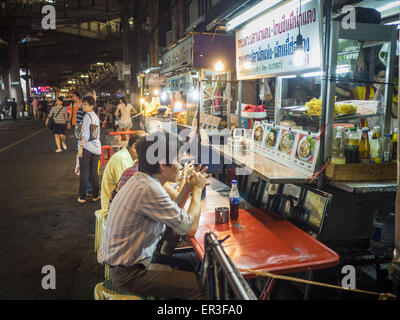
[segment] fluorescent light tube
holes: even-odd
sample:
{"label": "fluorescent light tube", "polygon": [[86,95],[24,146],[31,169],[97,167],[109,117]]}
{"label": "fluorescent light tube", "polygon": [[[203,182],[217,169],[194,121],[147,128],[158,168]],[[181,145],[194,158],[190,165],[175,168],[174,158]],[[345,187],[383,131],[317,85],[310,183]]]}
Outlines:
{"label": "fluorescent light tube", "polygon": [[234,29],[238,26],[247,21],[253,18],[262,12],[267,10],[273,6],[283,1],[284,0],[265,0],[260,3],[252,7],[233,19],[228,22],[226,26],[226,30],[229,31]]}

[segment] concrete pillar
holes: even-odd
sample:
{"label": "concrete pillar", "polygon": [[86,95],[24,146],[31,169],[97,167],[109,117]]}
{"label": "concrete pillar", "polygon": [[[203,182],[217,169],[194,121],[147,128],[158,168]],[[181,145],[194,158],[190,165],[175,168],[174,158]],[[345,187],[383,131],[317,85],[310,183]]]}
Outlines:
{"label": "concrete pillar", "polygon": [[20,71],[19,56],[19,52],[17,42],[17,38],[15,32],[11,31],[8,40],[8,48],[9,64],[10,86],[10,95],[11,93],[10,99],[15,98],[18,106],[17,109],[18,114],[23,111],[23,104],[24,104],[21,85],[20,80],[20,76],[19,69]]}
{"label": "concrete pillar", "polygon": [[[124,0],[122,3],[121,20],[123,36],[123,60],[125,65],[131,65],[130,72],[132,72],[132,69],[130,55],[130,46],[129,42],[130,38],[129,13],[129,8],[128,1]],[[125,81],[125,89],[127,92],[127,98],[130,103],[133,103],[133,97],[132,82],[131,77],[132,79],[132,74],[128,75],[124,75]]]}

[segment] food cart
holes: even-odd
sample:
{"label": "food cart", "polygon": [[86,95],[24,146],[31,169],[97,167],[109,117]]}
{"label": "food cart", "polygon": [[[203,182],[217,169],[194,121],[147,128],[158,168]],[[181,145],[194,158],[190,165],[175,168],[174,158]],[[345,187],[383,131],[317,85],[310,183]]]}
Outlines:
{"label": "food cart", "polygon": [[223,128],[229,126],[231,107],[231,79],[234,68],[234,37],[230,35],[193,32],[174,44],[164,53],[160,73],[167,78],[166,90],[161,93],[161,100],[170,105],[174,116],[181,127],[191,127],[195,113],[199,111],[203,118],[207,118],[206,115],[220,119],[218,126]]}
{"label": "food cart", "polygon": [[[259,207],[274,210],[341,254],[342,263],[362,264],[367,263],[373,264],[388,260],[379,258],[369,250],[374,228],[374,217],[380,202],[393,201],[397,190],[396,175],[396,163],[374,164],[364,167],[360,164],[334,165],[330,163],[334,130],[337,124],[359,124],[361,119],[374,119],[374,123],[381,123],[382,133],[390,133],[394,67],[398,32],[395,26],[367,23],[357,23],[357,29],[345,29],[339,20],[332,19],[332,1],[304,1],[300,8],[300,1],[287,1],[238,25],[236,17],[227,23],[227,28],[236,31],[236,69],[239,82],[239,106],[241,102],[242,81],[275,77],[276,82],[275,101],[275,117],[273,122],[261,121],[255,124],[253,129],[254,153],[252,165],[248,165],[249,161],[235,154],[230,147],[220,147],[219,151],[239,166],[246,166],[252,170],[251,174],[238,177],[241,192],[247,200]],[[372,83],[372,79],[360,73],[360,55],[368,55],[370,65],[379,62],[372,59],[380,57],[379,51],[385,43],[387,48],[385,61],[386,73],[383,103],[357,101],[338,95],[335,85],[346,82],[348,91],[358,86]],[[366,170],[370,174],[367,180],[361,173]],[[239,123],[243,125],[241,111],[239,107]],[[347,171],[348,176],[340,175],[341,170]]]}

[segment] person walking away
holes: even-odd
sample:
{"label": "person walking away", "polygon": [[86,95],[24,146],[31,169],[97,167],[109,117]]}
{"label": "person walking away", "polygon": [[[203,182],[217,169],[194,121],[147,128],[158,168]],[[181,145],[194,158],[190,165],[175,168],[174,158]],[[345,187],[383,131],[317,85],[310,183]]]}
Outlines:
{"label": "person walking away", "polygon": [[[132,105],[127,103],[126,99],[122,96],[119,100],[119,104],[117,107],[115,114],[116,118],[120,113],[121,115],[118,131],[127,131],[131,130],[133,125],[131,115],[137,113],[137,112],[133,107]],[[130,135],[126,135],[126,140],[128,140]]]}
{"label": "person walking away", "polygon": [[17,104],[15,100],[15,98],[13,98],[11,104],[11,114],[14,121],[16,121],[17,115]]}
{"label": "person walking away", "polygon": [[34,119],[35,120],[39,120],[39,108],[38,101],[37,97],[35,97],[32,102],[33,111]]}
{"label": "person walking away", "polygon": [[46,120],[46,127],[48,124],[49,119],[53,119],[54,121],[53,134],[54,132],[56,144],[58,148],[56,152],[62,152],[61,146],[61,142],[64,149],[67,149],[65,132],[67,127],[68,120],[68,116],[67,109],[63,104],[63,97],[59,96],[56,100],[56,104],[51,110],[47,119]]}
{"label": "person walking away", "polygon": [[[69,128],[75,131],[75,130],[77,123],[77,114],[82,105],[82,101],[80,93],[77,91],[72,94],[72,101],[73,99],[72,107],[72,111],[69,124]],[[82,117],[81,121],[83,119],[83,115]]]}
{"label": "person walking away", "polygon": [[99,189],[98,164],[101,152],[100,133],[100,125],[99,118],[93,110],[95,105],[95,100],[93,96],[88,96],[83,99],[82,107],[85,114],[82,121],[81,134],[81,142],[78,153],[80,168],[80,181],[78,202],[82,203],[82,204],[86,202],[86,195],[88,172],[90,172],[92,180],[92,202],[97,202],[100,198]]}

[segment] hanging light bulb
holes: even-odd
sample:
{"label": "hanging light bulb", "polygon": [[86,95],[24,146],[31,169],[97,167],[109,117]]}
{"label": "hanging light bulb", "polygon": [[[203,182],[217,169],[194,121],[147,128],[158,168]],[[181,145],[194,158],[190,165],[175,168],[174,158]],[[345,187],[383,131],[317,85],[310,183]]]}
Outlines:
{"label": "hanging light bulb", "polygon": [[224,70],[224,65],[222,61],[220,60],[219,59],[215,65],[215,70],[219,72]]}
{"label": "hanging light bulb", "polygon": [[191,93],[191,97],[193,101],[198,101],[199,99],[199,93],[197,89],[193,89]]}
{"label": "hanging light bulb", "polygon": [[303,39],[302,35],[299,33],[297,37],[296,46],[294,57],[294,65],[298,67],[298,66],[302,66],[304,63],[305,53],[304,55]]}
{"label": "hanging light bulb", "polygon": [[166,101],[168,97],[167,93],[164,91],[161,95],[161,97],[162,101]]}
{"label": "hanging light bulb", "polygon": [[157,96],[159,95],[159,90],[157,89],[156,88],[153,92],[154,95]]}

